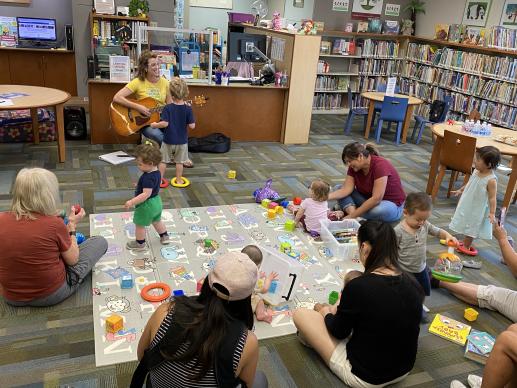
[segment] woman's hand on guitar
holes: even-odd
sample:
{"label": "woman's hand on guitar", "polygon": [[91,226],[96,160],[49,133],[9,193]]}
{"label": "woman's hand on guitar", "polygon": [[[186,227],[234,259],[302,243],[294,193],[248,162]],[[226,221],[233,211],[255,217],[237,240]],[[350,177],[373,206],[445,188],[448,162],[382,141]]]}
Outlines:
{"label": "woman's hand on guitar", "polygon": [[146,107],[142,105],[139,105],[139,108],[137,110],[143,115],[148,117],[151,116],[151,111]]}

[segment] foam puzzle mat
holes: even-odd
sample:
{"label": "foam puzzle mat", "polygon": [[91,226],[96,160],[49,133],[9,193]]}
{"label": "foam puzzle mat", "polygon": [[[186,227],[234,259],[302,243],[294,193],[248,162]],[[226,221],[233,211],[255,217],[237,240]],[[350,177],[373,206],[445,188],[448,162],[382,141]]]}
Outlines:
{"label": "foam puzzle mat", "polygon": [[[131,212],[99,214],[90,214],[90,235],[103,235],[109,242],[108,251],[92,270],[92,286],[96,365],[103,366],[137,360],[137,344],[147,321],[159,304],[147,302],[140,296],[140,292],[146,285],[156,282],[166,282],[172,290],[183,290],[186,295],[195,295],[198,281],[204,278],[214,265],[218,256],[229,251],[239,251],[248,244],[255,244],[283,256],[287,261],[294,260],[303,270],[288,300],[271,307],[274,315],[272,323],[255,322],[255,333],[259,339],[275,337],[290,334],[296,331],[291,315],[294,309],[300,307],[312,308],[315,302],[328,302],[329,292],[342,290],[344,275],[351,269],[363,269],[356,257],[338,257],[330,246],[297,228],[294,232],[286,232],[284,228],[285,220],[294,218],[289,214],[282,214],[271,220],[267,218],[267,210],[258,204],[246,204],[164,210],[162,215],[171,239],[170,245],[161,245],[157,234],[153,227],[147,229],[147,250],[136,252],[126,249],[126,241],[135,238]],[[124,328],[116,333],[106,333],[105,320],[112,314],[123,316]],[[134,287],[122,290],[119,278],[128,273],[134,277]],[[291,244],[293,255],[289,256],[278,249],[283,242]],[[211,239],[210,244],[205,244],[205,239]]]}

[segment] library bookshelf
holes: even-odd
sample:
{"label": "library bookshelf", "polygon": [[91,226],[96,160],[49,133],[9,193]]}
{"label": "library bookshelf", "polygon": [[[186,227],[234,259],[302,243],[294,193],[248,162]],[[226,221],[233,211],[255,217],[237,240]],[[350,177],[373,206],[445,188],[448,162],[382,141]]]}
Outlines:
{"label": "library bookshelf", "polygon": [[[386,83],[387,78],[397,76],[402,93],[417,97],[425,101],[414,113],[427,116],[433,99],[442,99],[446,95],[451,95],[454,100],[449,117],[462,120],[475,108],[480,112],[483,120],[498,126],[517,130],[517,51],[477,46],[413,36],[358,33],[349,33],[337,31],[326,31],[322,34],[322,42],[319,61],[329,65],[318,67],[313,104],[313,114],[346,114],[349,110],[346,91],[349,85],[353,93],[352,107],[364,107],[367,103],[359,96],[362,92],[375,90],[380,83]],[[353,42],[354,51],[347,52],[348,42]]]}
{"label": "library bookshelf", "polygon": [[348,103],[348,96],[347,91],[349,86],[353,95],[352,100],[352,107],[367,107],[367,102],[359,94],[366,91],[375,91],[379,83],[386,83],[387,77],[398,76],[400,72],[400,65],[404,59],[400,54],[400,42],[404,36],[363,33],[352,33],[337,31],[324,31],[322,35],[318,68],[313,100],[313,114],[348,114],[350,107]]}

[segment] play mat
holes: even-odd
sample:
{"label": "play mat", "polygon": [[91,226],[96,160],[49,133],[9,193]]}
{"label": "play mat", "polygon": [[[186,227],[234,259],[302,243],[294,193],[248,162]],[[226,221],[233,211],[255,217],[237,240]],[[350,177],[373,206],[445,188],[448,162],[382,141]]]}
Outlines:
{"label": "play mat", "polygon": [[[220,206],[164,210],[163,218],[171,238],[171,244],[166,246],[160,244],[158,235],[152,227],[147,230],[148,251],[135,252],[125,249],[126,242],[134,237],[135,226],[132,222],[132,213],[90,214],[90,234],[104,236],[109,242],[108,251],[95,267],[92,274],[93,311],[94,321],[96,365],[101,366],[137,360],[137,344],[147,321],[159,304],[145,301],[139,294],[143,287],[154,282],[163,282],[168,284],[172,290],[182,290],[187,295],[195,295],[198,281],[204,278],[215,263],[219,255],[229,251],[240,250],[249,243],[259,245],[265,253],[263,268],[276,268],[281,276],[266,298],[283,301],[273,307],[274,315],[272,323],[256,322],[255,331],[259,339],[286,335],[296,332],[291,316],[293,309],[300,307],[312,308],[315,302],[328,302],[330,291],[341,291],[346,272],[351,269],[362,269],[355,252],[344,256],[335,254],[331,245],[313,238],[298,228],[293,233],[284,231],[285,220],[294,218],[288,214],[280,214],[273,220],[268,219],[267,210],[256,203]],[[106,332],[105,321],[112,313],[123,317],[124,327],[114,334]],[[134,286],[129,289],[121,289],[121,278],[129,273],[134,278]],[[290,255],[279,251],[283,242],[288,242],[291,247]],[[292,287],[288,303],[282,296],[286,296]]]}

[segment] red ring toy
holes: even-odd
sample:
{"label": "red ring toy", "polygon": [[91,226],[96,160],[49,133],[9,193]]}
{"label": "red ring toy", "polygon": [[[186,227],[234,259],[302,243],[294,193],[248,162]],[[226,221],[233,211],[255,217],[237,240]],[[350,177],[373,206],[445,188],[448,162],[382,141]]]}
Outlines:
{"label": "red ring toy", "polygon": [[169,185],[169,181],[167,179],[163,178],[162,177],[160,184],[160,188],[165,188]]}
{"label": "red ring toy", "polygon": [[[165,283],[157,282],[158,283],[153,283],[146,286],[141,290],[141,297],[145,300],[151,302],[160,302],[168,298],[171,294],[171,290],[169,286]],[[149,292],[154,289],[161,289],[163,292],[159,295],[150,295]]]}

